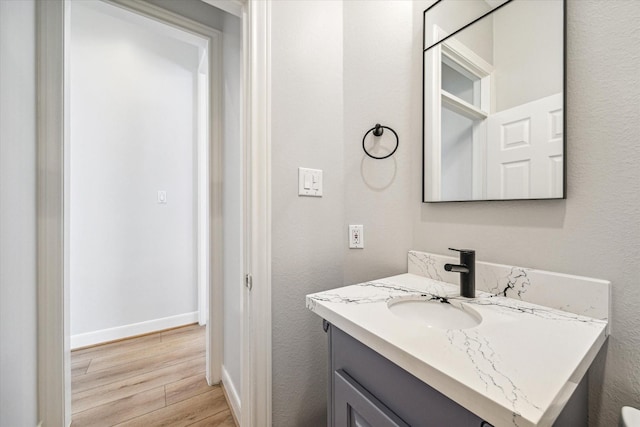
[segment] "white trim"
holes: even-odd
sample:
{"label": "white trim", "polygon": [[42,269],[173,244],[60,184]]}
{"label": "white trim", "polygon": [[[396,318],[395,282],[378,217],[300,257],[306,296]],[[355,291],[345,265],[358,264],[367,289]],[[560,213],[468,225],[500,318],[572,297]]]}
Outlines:
{"label": "white trim", "polygon": [[65,320],[65,306],[69,295],[65,292],[64,269],[64,120],[64,52],[65,6],[62,1],[36,2],[37,85],[37,270],[38,314],[38,411],[39,423],[46,427],[70,425],[70,414],[64,409],[68,407],[65,397],[65,390],[70,387],[70,365],[69,350],[65,351],[65,341],[69,334]]}
{"label": "white trim", "polygon": [[241,402],[242,402],[240,423],[242,427],[270,426],[272,422],[272,404],[271,387],[272,383],[271,300],[271,120],[271,0],[249,2],[245,7],[245,15],[243,21],[244,98],[245,102],[245,144],[247,148],[245,161],[246,209],[245,223],[247,231],[245,264],[253,279],[251,288],[244,286],[243,349]]}
{"label": "white trim", "polygon": [[473,143],[472,150],[472,198],[475,200],[481,200],[486,198],[486,167],[487,145],[487,125],[486,121],[481,121],[473,123],[472,138]]}
{"label": "white trim", "polygon": [[451,110],[463,116],[473,120],[483,120],[488,117],[488,113],[452,94],[442,89],[441,90],[441,98],[442,104]]}
{"label": "white trim", "polygon": [[[441,94],[441,45],[437,45],[423,53],[424,69],[423,100],[424,115],[423,120],[424,130],[424,155],[423,162],[425,166],[424,183],[424,190],[423,199],[429,201],[436,201],[441,200],[441,170],[442,166],[441,157]],[[429,82],[426,77],[430,76]]]}
{"label": "white trim", "polygon": [[222,378],[221,380],[227,393],[227,396],[229,400],[230,408],[233,413],[234,419],[238,420],[241,413],[241,404],[238,392],[228,372],[224,366],[222,368]]}
{"label": "white trim", "polygon": [[196,244],[196,271],[198,295],[198,323],[206,326],[208,318],[208,291],[210,276],[210,268],[208,260],[210,256],[209,237],[210,230],[209,211],[210,202],[209,197],[210,192],[208,167],[209,163],[209,128],[208,124],[209,104],[209,64],[207,60],[211,54],[207,46],[203,51],[198,72],[197,95],[197,138],[195,160],[195,174],[196,200],[194,236]]}
{"label": "white trim", "polygon": [[126,338],[163,330],[196,323],[198,320],[198,311],[161,318],[105,329],[74,335],[71,336],[71,350],[88,346]]}
{"label": "white trim", "polygon": [[245,280],[245,285],[241,294],[243,311],[241,330],[241,391],[240,400],[244,403],[239,414],[238,421],[241,427],[252,427],[252,410],[255,406],[253,400],[255,385],[251,379],[253,375],[252,360],[250,353],[252,335],[251,330],[251,321],[250,290],[247,286],[247,280],[250,276],[251,270],[252,236],[253,232],[251,228],[252,220],[252,168],[251,153],[252,141],[250,137],[252,130],[251,121],[252,101],[251,90],[252,61],[251,36],[254,31],[253,14],[247,4],[243,7],[242,28],[242,50],[241,63],[242,83],[241,87],[242,113],[243,121],[241,126],[243,137],[243,222],[245,232],[243,246],[243,260]]}
{"label": "white trim", "polygon": [[490,75],[493,71],[493,66],[487,62],[481,57],[462,43],[452,37],[442,43],[442,55],[455,63],[477,77],[480,78]]}
{"label": "white trim", "polygon": [[210,38],[215,35],[221,36],[220,31],[167,10],[163,8],[147,2],[136,0],[101,0],[107,3],[114,5],[144,16],[164,24],[172,26],[188,33],[192,33],[199,37]]}
{"label": "white trim", "polygon": [[[64,371],[65,391],[65,424],[70,426],[72,415],[71,364],[70,355],[70,341],[71,317],[70,308],[64,310],[64,347],[65,367]],[[64,288],[63,295],[65,307],[70,307],[70,256],[70,223],[70,197],[64,197],[64,225],[63,229],[64,233]],[[63,171],[64,177],[64,194],[70,194],[71,182],[70,169],[64,166],[71,164],[70,139],[70,106],[68,102],[63,102],[64,155]],[[66,70],[70,70],[70,39],[71,27],[65,23],[70,22],[71,5],[69,1],[64,1],[64,17],[65,21],[64,30],[64,71],[63,75],[64,99],[70,99],[70,74]]]}
{"label": "white trim", "polygon": [[[210,385],[219,383],[221,379],[221,369],[223,361],[223,345],[224,341],[223,314],[224,307],[223,290],[224,283],[222,254],[223,250],[223,214],[222,210],[223,186],[222,109],[223,90],[222,85],[222,42],[221,37],[214,37],[211,42],[209,58],[210,62],[209,69],[211,89],[209,129],[211,144],[209,148],[209,238],[209,279],[211,284],[208,291],[209,303],[207,330],[207,380]],[[216,91],[219,96],[212,96]]]}
{"label": "white trim", "polygon": [[[432,47],[424,52],[423,101],[424,116],[424,155],[423,162],[425,166],[423,200],[428,201],[442,201],[441,119],[443,106],[475,121],[473,128],[473,159],[472,170],[473,178],[472,199],[484,199],[486,183],[484,162],[486,157],[486,137],[482,132],[487,128],[483,121],[489,116],[491,109],[491,77],[493,66],[455,38],[451,38]],[[469,78],[476,77],[480,80],[474,89],[480,95],[481,104],[479,108],[442,89],[442,66],[443,62]],[[443,39],[449,34],[438,26],[433,24],[433,33],[435,41]],[[429,70],[430,74],[425,73]]]}

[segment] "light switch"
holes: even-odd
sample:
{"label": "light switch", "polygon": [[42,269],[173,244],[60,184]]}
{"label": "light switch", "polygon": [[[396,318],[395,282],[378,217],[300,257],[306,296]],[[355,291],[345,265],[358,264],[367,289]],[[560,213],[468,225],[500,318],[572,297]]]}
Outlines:
{"label": "light switch", "polygon": [[166,191],[162,190],[159,190],[157,193],[157,203],[160,204],[166,204],[167,202],[167,195]]}
{"label": "light switch", "polygon": [[323,171],[321,170],[298,167],[299,196],[303,196],[322,197],[323,191]]}

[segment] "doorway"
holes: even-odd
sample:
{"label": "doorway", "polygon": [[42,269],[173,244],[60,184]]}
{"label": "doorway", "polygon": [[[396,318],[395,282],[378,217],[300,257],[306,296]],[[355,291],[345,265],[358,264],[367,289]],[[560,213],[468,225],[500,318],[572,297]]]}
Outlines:
{"label": "doorway", "polygon": [[[36,2],[37,50],[37,153],[38,175],[37,187],[38,237],[38,410],[40,423],[44,426],[68,425],[70,421],[69,311],[68,306],[68,238],[63,231],[69,226],[63,195],[69,190],[64,187],[65,164],[69,162],[65,141],[69,134],[68,120],[69,112],[65,97],[68,93],[67,37],[70,0]],[[270,88],[270,52],[269,47],[270,3],[239,0],[201,0],[233,14],[241,20],[241,98],[240,103],[242,154],[241,169],[243,193],[242,200],[243,257],[241,278],[240,336],[236,336],[243,349],[239,356],[242,389],[237,391],[242,400],[240,424],[249,427],[271,423],[271,319],[270,242],[270,133],[269,122]],[[211,251],[221,253],[221,242],[217,242],[215,230],[222,230],[224,217],[220,203],[223,181],[221,163],[212,166]],[[222,311],[214,310],[212,303],[207,324],[221,326]],[[117,0],[118,4],[136,9],[149,7],[150,3],[131,0]],[[211,348],[213,342],[224,335],[220,327],[207,332],[207,345]],[[181,13],[163,13],[163,19],[178,27]],[[217,280],[212,276],[222,273],[213,257],[211,281]],[[209,361],[207,367],[221,368],[221,354],[218,359]],[[211,153],[210,162],[222,160]],[[215,369],[211,369],[211,380],[217,379]],[[209,300],[216,301],[214,293],[210,291]],[[196,0],[177,4],[200,3]],[[161,4],[161,0],[150,2]]]}
{"label": "doorway", "polygon": [[[66,2],[68,14],[65,110],[69,121],[65,148],[65,280],[71,315],[67,323],[71,349],[171,328],[195,322],[206,325],[206,381],[211,385],[220,383],[224,370],[224,313],[223,290],[225,279],[234,278],[241,289],[242,271],[225,272],[225,246],[242,249],[242,244],[223,243],[223,237],[242,239],[242,230],[228,237],[225,218],[219,218],[218,211],[242,218],[242,205],[233,205],[236,211],[225,209],[222,192],[232,184],[241,192],[242,185],[224,176],[223,147],[226,143],[240,146],[240,139],[223,133],[241,114],[224,114],[223,105],[238,105],[237,96],[222,91],[223,76],[234,67],[223,67],[222,32],[172,13],[148,3],[98,0],[90,2]],[[226,381],[234,398],[239,395],[229,375]],[[72,410],[67,382],[67,419]]]}
{"label": "doorway", "polygon": [[198,322],[202,325],[207,323],[208,240],[197,238],[208,234],[208,166],[209,40],[101,1],[73,2],[71,6],[70,33],[70,62],[69,215],[69,259],[71,343],[72,349]]}

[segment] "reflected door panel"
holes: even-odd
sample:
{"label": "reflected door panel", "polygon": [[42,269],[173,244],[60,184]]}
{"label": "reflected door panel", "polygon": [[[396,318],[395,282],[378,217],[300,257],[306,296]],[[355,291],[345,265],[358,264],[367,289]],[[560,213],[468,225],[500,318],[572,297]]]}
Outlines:
{"label": "reflected door panel", "polygon": [[562,197],[562,180],[563,152],[562,129],[557,124],[562,122],[562,94],[557,94],[491,115],[488,119],[488,139],[498,142],[487,146],[487,195],[489,199],[517,199]]}

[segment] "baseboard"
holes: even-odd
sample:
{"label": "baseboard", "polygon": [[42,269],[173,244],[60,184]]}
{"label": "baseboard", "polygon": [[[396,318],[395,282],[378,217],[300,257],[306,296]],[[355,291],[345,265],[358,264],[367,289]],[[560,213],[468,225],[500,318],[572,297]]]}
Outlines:
{"label": "baseboard", "polygon": [[70,336],[70,346],[72,350],[79,348],[135,336],[145,334],[152,332],[190,324],[198,322],[198,311],[157,319],[106,329],[85,333]]}
{"label": "baseboard", "polygon": [[239,396],[236,388],[227,371],[223,365],[222,368],[222,381],[223,389],[227,398],[233,417],[237,425],[239,426],[239,420],[241,405]]}

